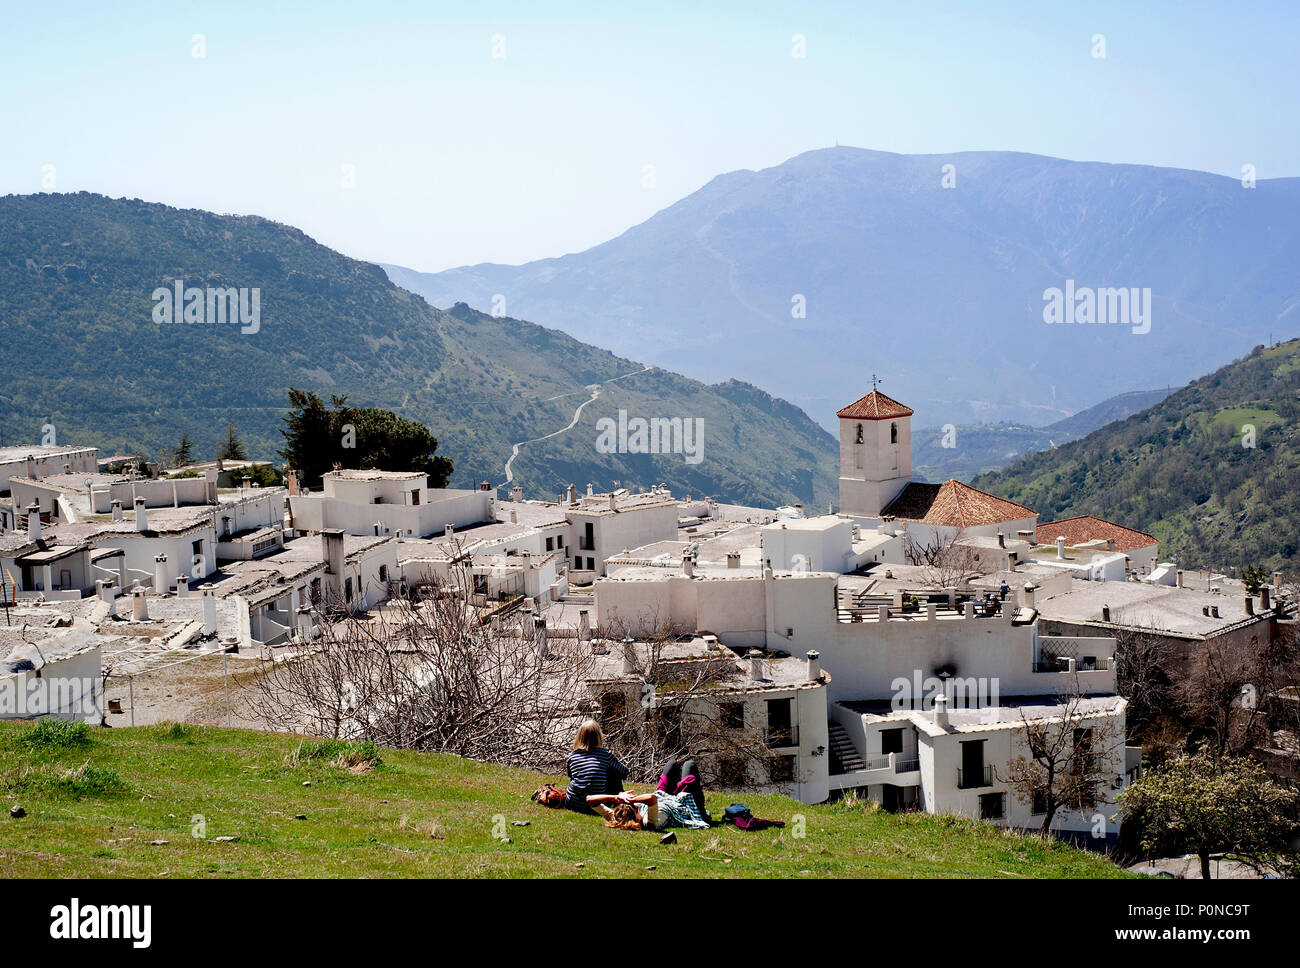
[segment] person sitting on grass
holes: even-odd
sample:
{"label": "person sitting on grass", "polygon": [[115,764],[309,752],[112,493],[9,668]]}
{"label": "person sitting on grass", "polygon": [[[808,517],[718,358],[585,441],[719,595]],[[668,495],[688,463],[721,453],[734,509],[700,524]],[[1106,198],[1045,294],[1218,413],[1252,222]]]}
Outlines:
{"label": "person sitting on grass", "polygon": [[625,793],[588,796],[589,807],[606,819],[606,826],[618,829],[639,830],[660,830],[673,826],[706,830],[711,825],[704,807],[704,792],[694,760],[688,759],[684,761],[670,761],[661,775],[658,789],[652,793],[640,794]]}
{"label": "person sitting on grass", "polygon": [[566,772],[571,780],[565,795],[565,806],[578,812],[591,813],[589,798],[594,795],[619,794],[622,790],[622,780],[627,777],[629,770],[604,744],[604,738],[599,724],[593,720],[587,720],[580,726],[574,744],[574,751],[566,758]]}

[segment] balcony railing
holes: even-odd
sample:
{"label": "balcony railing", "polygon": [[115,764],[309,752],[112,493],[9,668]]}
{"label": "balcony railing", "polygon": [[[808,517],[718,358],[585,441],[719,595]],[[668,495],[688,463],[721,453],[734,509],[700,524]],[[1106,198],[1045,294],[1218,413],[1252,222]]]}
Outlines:
{"label": "balcony railing", "polygon": [[958,769],[958,789],[974,789],[993,786],[992,766],[986,766],[975,770]]}
{"label": "balcony railing", "polygon": [[765,744],[770,748],[781,748],[798,746],[799,742],[797,725],[777,727],[768,727],[764,733]]}
{"label": "balcony railing", "polygon": [[919,770],[919,758],[906,758],[896,757],[894,769],[896,773],[900,773],[911,772]]}

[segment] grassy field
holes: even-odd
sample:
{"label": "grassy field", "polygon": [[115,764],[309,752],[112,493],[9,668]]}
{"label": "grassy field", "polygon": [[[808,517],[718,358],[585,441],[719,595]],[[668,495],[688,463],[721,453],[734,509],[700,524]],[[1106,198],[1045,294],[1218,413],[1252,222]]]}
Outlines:
{"label": "grassy field", "polygon": [[[705,831],[678,830],[676,845],[660,845],[656,834],[607,830],[597,819],[539,807],[527,797],[544,778],[535,773],[439,755],[382,750],[238,730],[178,725],[96,730],[67,742],[62,731],[0,721],[0,877],[664,877],[1117,877],[1124,873],[1102,857],[971,821],[917,814],[890,815],[853,802],[810,807],[781,796],[711,794],[712,811],[740,798],[758,815],[787,821],[787,827],[750,833],[727,826]],[[12,805],[21,805],[27,816],[10,818]]]}

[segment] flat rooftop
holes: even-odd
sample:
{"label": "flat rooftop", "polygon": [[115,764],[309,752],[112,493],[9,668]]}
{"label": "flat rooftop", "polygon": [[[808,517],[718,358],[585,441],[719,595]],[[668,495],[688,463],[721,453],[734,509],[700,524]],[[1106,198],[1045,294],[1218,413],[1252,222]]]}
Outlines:
{"label": "flat rooftop", "polygon": [[[1257,607],[1255,616],[1246,613],[1244,585],[1224,580],[1219,593],[1203,589],[1181,588],[1138,582],[1073,582],[1069,592],[1041,599],[1036,602],[1042,619],[1073,623],[1102,623],[1102,606],[1110,607],[1110,623],[1195,637],[1209,636],[1240,622],[1266,620]],[[1218,608],[1219,617],[1203,615],[1203,608]]]}

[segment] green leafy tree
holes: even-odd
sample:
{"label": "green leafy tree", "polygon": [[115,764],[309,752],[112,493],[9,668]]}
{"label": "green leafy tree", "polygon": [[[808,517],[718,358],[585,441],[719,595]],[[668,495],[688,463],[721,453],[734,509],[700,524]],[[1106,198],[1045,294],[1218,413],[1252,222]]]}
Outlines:
{"label": "green leafy tree", "polygon": [[1241,570],[1241,579],[1245,585],[1248,592],[1252,595],[1258,595],[1268,578],[1267,574],[1263,568],[1257,565],[1246,564]]}
{"label": "green leafy tree", "polygon": [[223,460],[248,460],[247,451],[243,442],[236,432],[236,428],[233,419],[228,424],[224,438],[218,450],[217,458]]}
{"label": "green leafy tree", "polygon": [[1210,861],[1214,856],[1234,858],[1256,867],[1276,864],[1296,828],[1297,794],[1273,782],[1261,764],[1249,758],[1228,756],[1216,759],[1210,745],[1202,745],[1195,753],[1178,755],[1159,768],[1147,773],[1120,794],[1118,799],[1125,821],[1140,825],[1140,846],[1151,851],[1189,851],[1198,855],[1203,879],[1210,879]]}
{"label": "green leafy tree", "polygon": [[304,487],[320,486],[322,476],[336,464],[348,468],[422,472],[429,476],[430,487],[445,487],[453,469],[452,459],[436,455],[438,441],[426,426],[378,408],[356,408],[348,406],[346,397],[332,396],[329,407],[314,393],[290,389],[291,411],[284,419],[285,446],[279,453],[299,474]]}
{"label": "green leafy tree", "polygon": [[194,463],[193,452],[193,442],[187,431],[182,436],[176,447],[170,456],[174,466],[181,467],[189,465]]}

